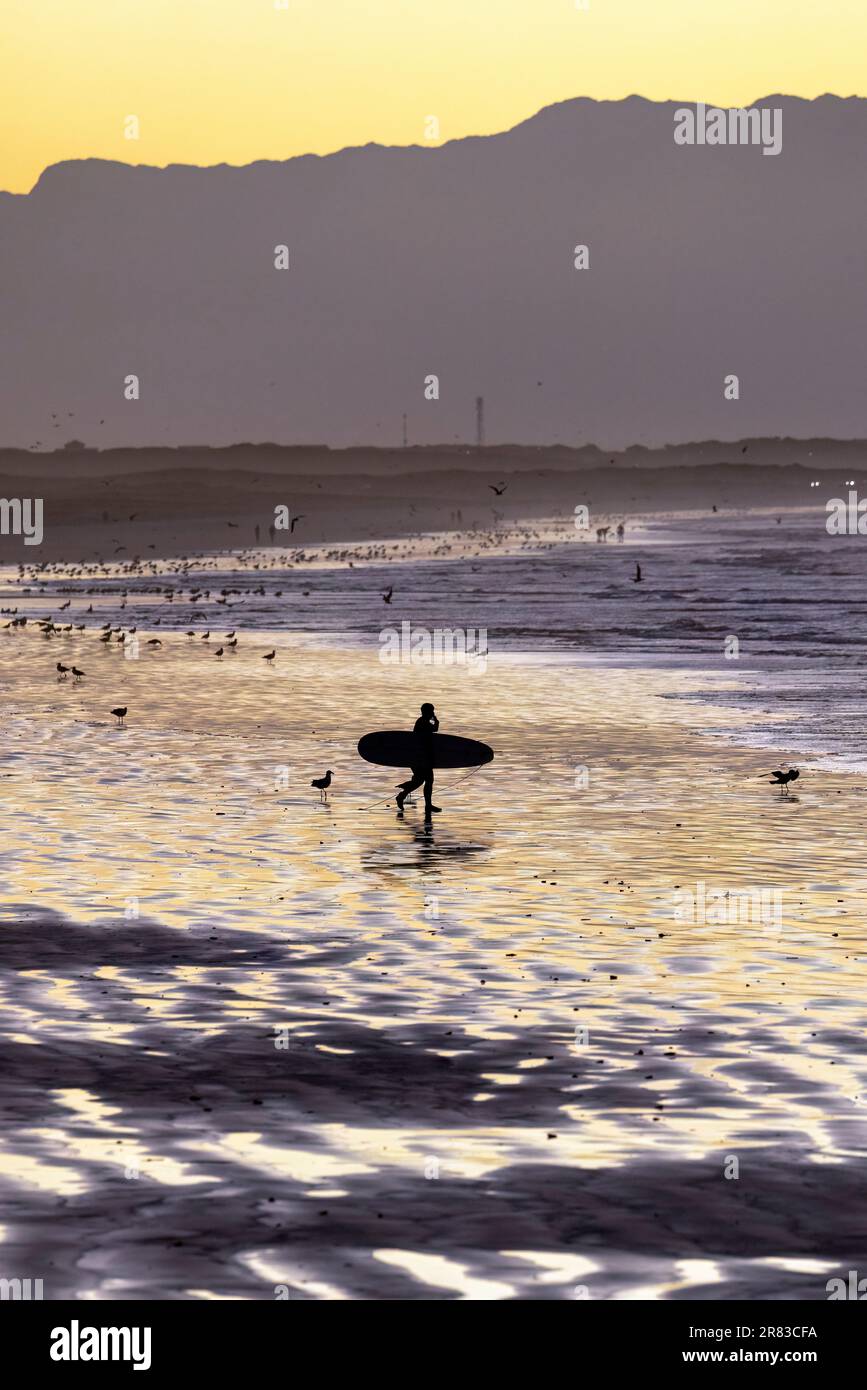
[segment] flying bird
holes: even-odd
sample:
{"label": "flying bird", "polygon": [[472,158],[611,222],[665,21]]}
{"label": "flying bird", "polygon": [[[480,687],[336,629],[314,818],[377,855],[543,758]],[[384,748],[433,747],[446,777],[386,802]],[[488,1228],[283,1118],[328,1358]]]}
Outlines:
{"label": "flying bird", "polygon": [[499,486],[488,484],[489,489],[495,492],[496,496],[502,496],[507,489],[508,484],[504,483]]}
{"label": "flying bird", "polygon": [[320,790],[320,801],[327,801],[327,792],[332,780],[332,774],[331,770],[327,770],[325,777],[311,780],[311,786]]}

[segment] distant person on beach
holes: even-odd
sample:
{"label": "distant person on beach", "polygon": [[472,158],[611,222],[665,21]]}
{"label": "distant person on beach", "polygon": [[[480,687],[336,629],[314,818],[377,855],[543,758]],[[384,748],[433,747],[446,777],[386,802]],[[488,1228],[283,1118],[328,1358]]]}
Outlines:
{"label": "distant person on beach", "polygon": [[412,778],[408,781],[401,784],[401,790],[396,799],[397,809],[401,812],[407,795],[423,785],[426,818],[442,809],[432,804],[433,777],[433,738],[440,726],[433,704],[426,703],[421,706],[421,715],[415,722],[413,732],[419,740],[422,751],[418,764],[411,768]]}

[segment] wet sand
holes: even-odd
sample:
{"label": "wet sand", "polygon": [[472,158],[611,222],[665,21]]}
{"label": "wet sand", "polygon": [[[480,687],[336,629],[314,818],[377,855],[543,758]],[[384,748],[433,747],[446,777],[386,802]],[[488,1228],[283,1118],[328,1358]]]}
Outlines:
{"label": "wet sand", "polygon": [[[46,1298],[575,1298],[824,1299],[826,1279],[867,1262],[858,1220],[865,1136],[864,778],[806,771],[795,795],[781,796],[764,780],[777,758],[706,734],[709,725],[747,726],[749,715],[726,704],[732,673],[495,656],[483,675],[460,668],[383,667],[369,643],[334,649],[288,632],[254,632],[220,662],[178,633],[134,661],[100,650],[93,632],[49,643],[32,631],[1,634],[0,669],[8,726],[2,788],[2,1275],[43,1278]],[[435,700],[445,730],[491,742],[497,760],[476,774],[441,773],[436,793],[444,812],[426,829],[419,806],[395,818],[392,774],[359,762],[354,743],[369,728],[406,726],[423,698]],[[756,885],[783,891],[780,922],[686,923],[675,919],[676,893],[701,883],[734,892]],[[57,656],[89,672],[79,687],[53,678]],[[328,766],[336,776],[327,807],[307,784]],[[717,684],[720,708],[673,698]],[[128,704],[127,728],[117,729],[107,711]]]}

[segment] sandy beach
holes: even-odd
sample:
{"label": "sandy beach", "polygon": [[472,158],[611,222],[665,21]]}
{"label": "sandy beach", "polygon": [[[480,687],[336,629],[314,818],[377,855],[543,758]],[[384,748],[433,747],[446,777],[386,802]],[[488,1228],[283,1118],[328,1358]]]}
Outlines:
{"label": "sandy beach", "polygon": [[[716,596],[724,611],[667,634],[660,609],[684,618],[686,568],[714,595],[717,566],[763,566],[770,612],[787,548],[755,549],[766,519],[733,518],[732,544],[717,548],[683,518],[612,545],[565,551],[554,518],[532,555],[494,541],[467,553],[445,532],[413,559],[391,552],[354,568],[319,555],[304,576],[270,566],[261,600],[262,569],[229,555],[208,569],[210,597],[190,605],[201,578],[179,573],[148,595],[145,574],[90,577],[51,574],[41,590],[7,570],[3,606],[31,616],[26,626],[0,629],[0,670],[8,735],[2,774],[2,1059],[5,1122],[0,1151],[5,1265],[44,1279],[45,1298],[826,1299],[826,1280],[867,1262],[864,1238],[852,1216],[863,1174],[865,1081],[862,817],[867,773],[804,750],[805,709],[770,699],[820,670],[806,638],[798,658],[720,659],[738,585]],[[440,814],[426,827],[420,804],[395,817],[393,774],[360,761],[354,745],[368,729],[410,727],[422,700],[435,700],[443,730],[490,742],[496,760],[477,772],[437,774]],[[401,620],[488,625],[487,667],[383,665],[377,634]],[[683,920],[683,894],[747,902],[746,909]],[[138,657],[99,641],[102,622],[137,627]],[[789,795],[768,785],[769,770],[797,760],[803,777]],[[46,613],[86,629],[46,638],[33,623]],[[308,784],[328,767],[335,777],[327,805]],[[646,597],[628,582],[637,555],[652,581]],[[836,586],[837,550],[808,582]],[[597,636],[568,605],[588,601],[597,615]],[[764,920],[748,906],[759,891],[777,906]],[[87,673],[57,680],[56,661]],[[214,656],[233,629],[239,648]],[[244,592],[214,607],[222,587]],[[125,728],[108,711],[126,705]]]}

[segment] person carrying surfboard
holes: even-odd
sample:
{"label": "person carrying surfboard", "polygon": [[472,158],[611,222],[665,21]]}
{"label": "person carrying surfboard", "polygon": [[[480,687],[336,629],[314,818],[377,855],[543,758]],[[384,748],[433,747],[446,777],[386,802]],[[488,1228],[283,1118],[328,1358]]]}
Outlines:
{"label": "person carrying surfboard", "polygon": [[433,776],[433,739],[439,728],[439,722],[432,703],[424,703],[421,707],[421,715],[415,722],[413,732],[419,742],[420,752],[418,764],[411,767],[412,779],[401,784],[401,790],[396,799],[398,810],[402,811],[406,795],[422,786],[424,787],[425,814],[428,818],[433,813],[441,812],[441,808],[432,805]]}

